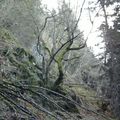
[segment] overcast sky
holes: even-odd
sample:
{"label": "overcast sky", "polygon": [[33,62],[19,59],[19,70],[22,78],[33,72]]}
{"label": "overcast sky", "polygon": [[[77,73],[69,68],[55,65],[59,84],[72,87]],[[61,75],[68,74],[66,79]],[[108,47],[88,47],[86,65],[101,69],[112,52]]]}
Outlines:
{"label": "overcast sky", "polygon": [[[88,46],[93,48],[93,52],[96,54],[103,52],[104,51],[99,48],[103,46],[103,44],[102,44],[98,47],[99,46],[94,46],[97,44],[101,42],[101,38],[97,37],[98,36],[98,32],[97,34],[96,30],[99,26],[101,23],[103,18],[97,18],[97,16],[94,22],[94,26],[92,32],[89,36],[89,38],[87,42],[87,44]],[[79,26],[80,30],[84,31],[85,38],[87,35],[88,35],[91,28],[92,27],[90,22],[89,17],[88,10],[85,9],[88,8],[88,1],[89,1],[91,0],[86,0],[82,14],[81,18],[82,18],[79,23]],[[46,4],[48,8],[48,9],[52,10],[53,8],[56,9],[57,9],[58,5],[59,3],[60,5],[60,0],[42,0],[43,4]],[[70,1],[71,5],[70,3],[72,9],[73,9],[74,12],[75,10],[76,7],[79,8],[78,11],[79,9],[78,13],[79,12],[82,4],[83,0],[65,0],[66,2]],[[94,14],[93,17],[94,19]]]}

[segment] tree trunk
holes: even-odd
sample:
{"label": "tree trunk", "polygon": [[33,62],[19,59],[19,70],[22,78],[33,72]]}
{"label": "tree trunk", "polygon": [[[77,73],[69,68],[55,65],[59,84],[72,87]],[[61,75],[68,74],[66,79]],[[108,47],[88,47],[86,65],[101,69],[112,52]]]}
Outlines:
{"label": "tree trunk", "polygon": [[63,78],[64,76],[62,66],[62,62],[58,62],[58,65],[59,75],[57,79],[54,84],[53,88],[55,88],[55,89],[60,86],[60,84],[64,83],[63,82]]}

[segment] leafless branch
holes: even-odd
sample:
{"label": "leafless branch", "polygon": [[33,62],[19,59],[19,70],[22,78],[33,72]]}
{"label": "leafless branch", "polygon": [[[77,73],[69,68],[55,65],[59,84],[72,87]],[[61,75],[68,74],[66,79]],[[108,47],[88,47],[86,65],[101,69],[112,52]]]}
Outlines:
{"label": "leafless branch", "polygon": [[63,60],[65,61],[71,61],[75,59],[79,59],[81,56],[77,56],[72,58],[66,59]]}
{"label": "leafless branch", "polygon": [[77,27],[81,17],[84,5],[86,1],[87,0],[83,0],[83,1],[80,11],[79,16],[76,23],[72,32],[74,32],[76,28]]}
{"label": "leafless branch", "polygon": [[69,50],[79,50],[85,47],[86,45],[86,44],[85,42],[82,46],[73,48],[69,48]]}
{"label": "leafless branch", "polygon": [[[31,99],[28,100],[26,95],[26,97],[25,97],[17,91],[11,88],[13,87],[21,89],[19,90],[21,91],[25,91],[23,92],[27,91],[31,92],[33,95],[37,95],[37,96],[45,98],[46,100],[50,102],[64,112],[75,119],[77,119],[69,113],[63,108],[59,106],[56,102],[57,101],[55,101],[49,97],[46,97],[49,95],[45,94],[41,93],[43,92],[36,92],[29,88],[30,86],[25,87],[23,86],[15,85],[15,84],[4,81],[5,84],[7,85],[7,84],[11,86],[12,87],[8,87],[0,84],[1,87],[2,85],[2,88],[5,88],[4,94],[5,92],[8,96],[10,93],[10,95],[20,99],[24,101],[25,101],[30,104],[34,107],[41,111],[50,115],[54,117],[56,117],[56,116],[52,114],[52,113],[47,110],[43,108],[39,105],[37,104]],[[15,94],[16,93],[18,94]]]}

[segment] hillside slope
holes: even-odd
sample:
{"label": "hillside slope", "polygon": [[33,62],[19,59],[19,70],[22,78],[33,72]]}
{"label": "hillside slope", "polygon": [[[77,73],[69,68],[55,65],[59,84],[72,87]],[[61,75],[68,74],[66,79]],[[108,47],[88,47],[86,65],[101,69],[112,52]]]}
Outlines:
{"label": "hillside slope", "polygon": [[[95,91],[94,91],[89,88],[82,85],[81,86],[77,86],[63,85],[62,89],[58,92],[54,91],[50,87],[46,87],[42,79],[42,73],[40,68],[37,64],[34,58],[31,53],[21,46],[19,43],[10,32],[5,29],[1,28],[0,29],[0,104],[1,102],[0,109],[0,119],[3,120],[57,120],[55,119],[62,120],[114,120],[116,119],[112,119],[112,113],[110,109],[108,109],[108,107],[107,102],[106,102],[100,98],[96,97],[96,95]],[[104,106],[105,108],[102,107]]]}

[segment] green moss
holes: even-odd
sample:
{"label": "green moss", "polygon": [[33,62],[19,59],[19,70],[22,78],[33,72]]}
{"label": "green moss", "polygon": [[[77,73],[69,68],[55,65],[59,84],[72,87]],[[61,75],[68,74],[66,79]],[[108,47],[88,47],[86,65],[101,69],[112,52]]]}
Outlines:
{"label": "green moss", "polygon": [[55,57],[55,58],[58,63],[62,63],[60,62],[62,61],[64,56],[68,50],[68,48],[70,45],[69,41],[58,53]]}
{"label": "green moss", "polygon": [[4,41],[7,45],[8,43],[10,47],[10,45],[15,46],[19,46],[19,44],[18,40],[14,37],[12,33],[11,34],[9,30],[8,32],[8,30],[4,28],[0,28],[0,41]]}
{"label": "green moss", "polygon": [[[41,78],[42,80],[42,75],[39,73],[41,73],[39,69],[36,67],[34,63],[36,63],[35,58],[31,55],[29,51],[28,51],[24,48],[22,48],[18,41],[14,36],[14,35],[7,30],[3,28],[0,28],[0,43],[1,47],[0,51],[5,58],[6,59],[5,64],[3,67],[5,68],[5,77],[9,78],[10,79],[16,79],[18,80],[15,82],[19,81],[19,80],[24,82],[28,81],[26,82],[32,84],[37,84],[38,86],[38,82],[39,80],[39,84],[43,84]],[[16,69],[13,71],[12,67]]]}
{"label": "green moss", "polygon": [[36,63],[36,62],[33,56],[28,53],[22,48],[15,48],[11,50],[7,57],[13,67],[14,66],[19,70],[17,70],[19,74],[17,74],[17,78],[19,76],[20,79],[30,79],[27,81],[31,84],[38,84],[37,80],[38,82],[39,80],[39,83],[43,84],[42,81],[40,81],[39,71],[35,66],[33,63],[33,62]]}

